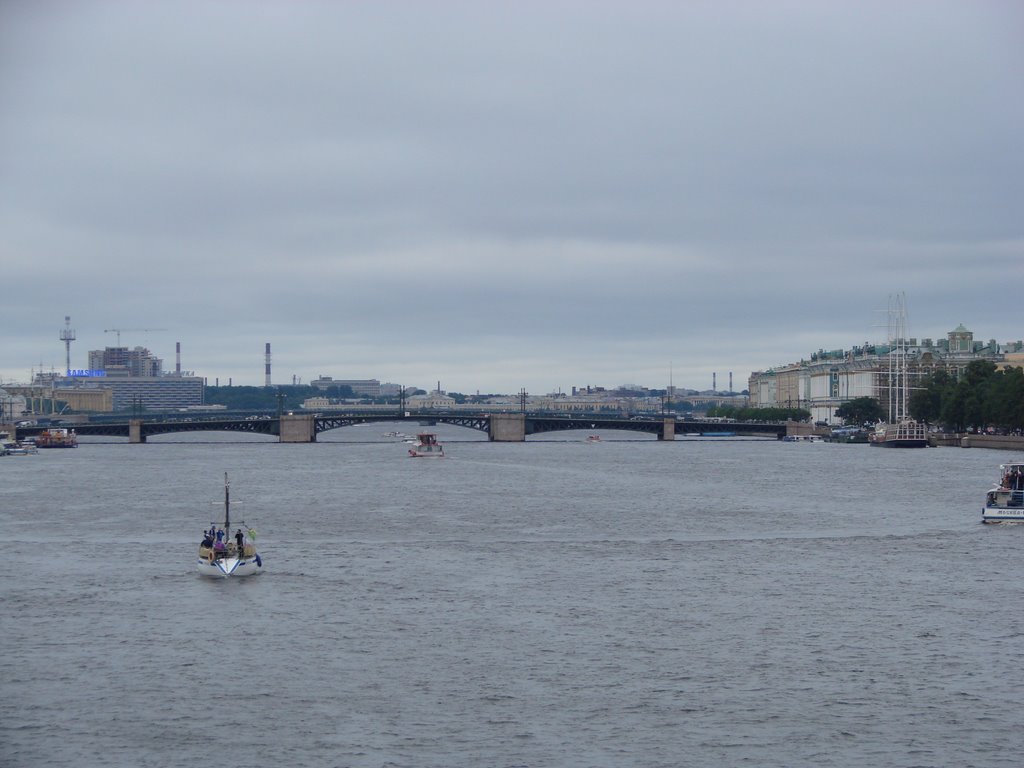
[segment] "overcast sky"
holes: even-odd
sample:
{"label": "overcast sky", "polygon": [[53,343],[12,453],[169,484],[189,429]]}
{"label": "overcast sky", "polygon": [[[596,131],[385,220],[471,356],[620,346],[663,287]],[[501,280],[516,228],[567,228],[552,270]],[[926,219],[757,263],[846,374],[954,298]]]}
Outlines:
{"label": "overcast sky", "polygon": [[176,341],[182,344],[182,367],[221,384],[264,384],[264,343],[272,344],[274,384],[318,377],[365,378],[457,392],[548,392],[589,385],[710,388],[714,371],[720,388],[745,389],[750,372],[805,358],[814,351],[885,340],[888,296],[906,292],[909,336],[940,338],[962,322],[981,340],[1024,338],[1024,3],[984,1],[624,2],[284,2],[59,2],[6,0],[0,14],[0,381],[27,381],[33,369],[64,370],[64,315],[76,331],[70,365],[86,368],[88,350],[115,344],[118,329],[124,346],[148,346],[173,371]]}

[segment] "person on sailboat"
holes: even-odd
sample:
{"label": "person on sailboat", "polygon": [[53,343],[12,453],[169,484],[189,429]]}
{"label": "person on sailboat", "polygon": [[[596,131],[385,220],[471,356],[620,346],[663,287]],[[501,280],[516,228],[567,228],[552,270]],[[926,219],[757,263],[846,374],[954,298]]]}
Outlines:
{"label": "person on sailboat", "polygon": [[238,553],[241,558],[244,551],[244,535],[240,527],[236,532],[235,537],[237,548]]}

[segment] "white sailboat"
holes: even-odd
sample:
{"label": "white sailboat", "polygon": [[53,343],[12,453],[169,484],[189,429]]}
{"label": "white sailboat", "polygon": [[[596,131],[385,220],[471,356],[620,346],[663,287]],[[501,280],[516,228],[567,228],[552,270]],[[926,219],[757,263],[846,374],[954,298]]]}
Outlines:
{"label": "white sailboat", "polygon": [[255,546],[256,531],[247,527],[244,521],[239,521],[235,534],[231,533],[232,525],[230,515],[230,489],[227,472],[224,478],[224,517],[222,522],[212,522],[210,529],[204,532],[204,541],[200,544],[197,562],[197,567],[201,575],[214,578],[237,577],[255,575],[262,570],[262,560]]}
{"label": "white sailboat", "polygon": [[906,300],[904,294],[898,294],[889,300],[889,343],[887,385],[888,398],[887,421],[878,425],[869,439],[872,445],[887,447],[905,447],[910,448],[927,447],[928,442],[926,425],[911,418],[909,410],[908,349],[906,330]]}

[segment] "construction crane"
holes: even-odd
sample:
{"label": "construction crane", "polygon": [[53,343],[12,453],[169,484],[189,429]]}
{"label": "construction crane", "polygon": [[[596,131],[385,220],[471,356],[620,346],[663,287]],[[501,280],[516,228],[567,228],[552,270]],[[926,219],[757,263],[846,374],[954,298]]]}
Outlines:
{"label": "construction crane", "polygon": [[111,329],[104,329],[104,333],[113,332],[117,334],[117,346],[121,347],[120,338],[121,332],[151,332],[166,331],[169,329],[161,328],[113,328]]}

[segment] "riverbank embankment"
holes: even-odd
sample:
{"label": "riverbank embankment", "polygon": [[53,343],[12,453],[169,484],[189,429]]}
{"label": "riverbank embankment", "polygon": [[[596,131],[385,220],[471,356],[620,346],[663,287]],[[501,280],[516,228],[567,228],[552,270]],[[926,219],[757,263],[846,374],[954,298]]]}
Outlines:
{"label": "riverbank embankment", "polygon": [[1005,450],[1019,450],[1024,451],[1024,436],[961,434],[936,434],[929,438],[930,445],[942,447],[982,448]]}

